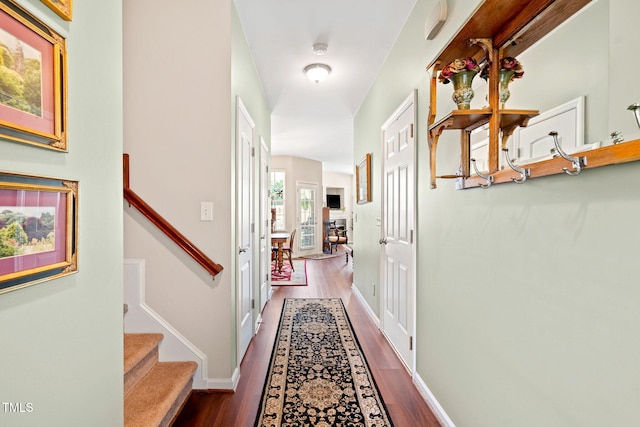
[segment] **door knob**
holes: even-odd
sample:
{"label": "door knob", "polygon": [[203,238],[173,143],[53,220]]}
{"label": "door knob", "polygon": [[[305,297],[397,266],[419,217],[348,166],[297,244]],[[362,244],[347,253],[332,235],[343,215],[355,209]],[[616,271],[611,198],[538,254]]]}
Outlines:
{"label": "door knob", "polygon": [[247,247],[240,247],[239,250],[239,254],[243,253],[248,251],[250,249]]}
{"label": "door knob", "polygon": [[379,244],[384,244],[385,246],[388,242],[386,238],[382,238],[379,240]]}

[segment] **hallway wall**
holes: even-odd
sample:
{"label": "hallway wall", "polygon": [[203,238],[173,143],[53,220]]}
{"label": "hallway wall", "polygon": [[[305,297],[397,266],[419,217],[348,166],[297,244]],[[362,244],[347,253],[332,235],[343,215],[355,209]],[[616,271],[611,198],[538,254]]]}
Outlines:
{"label": "hallway wall", "polygon": [[[481,427],[559,425],[565,426],[634,425],[640,417],[638,383],[640,379],[640,344],[636,338],[640,315],[634,304],[640,297],[635,266],[638,255],[640,196],[637,186],[638,162],[584,171],[579,177],[559,175],[531,180],[524,185],[506,184],[490,188],[456,191],[452,181],[438,180],[438,189],[430,190],[426,131],[428,76],[423,69],[480,2],[448,1],[450,16],[436,40],[424,41],[423,28],[430,1],[419,1],[355,119],[355,158],[373,151],[373,203],[354,207],[358,217],[354,231],[358,258],[354,265],[354,281],[375,312],[379,312],[379,298],[371,293],[371,282],[378,283],[380,258],[377,242],[381,231],[375,221],[380,214],[380,142],[380,126],[413,88],[418,88],[418,163],[417,372],[457,426]],[[625,85],[621,64],[628,59],[630,68],[637,68],[639,60],[621,47],[625,40],[634,40],[623,23],[639,11],[635,1],[607,2],[600,0],[595,6],[609,8],[611,74],[595,77],[597,87],[609,94],[608,112],[592,119],[601,133],[624,126],[627,138],[639,137],[631,116],[623,107],[640,99],[640,87]],[[437,167],[442,174],[456,171],[460,159],[456,132],[440,138]],[[555,56],[551,51],[546,65],[562,73],[584,64]],[[538,95],[529,98],[529,109],[544,104],[545,88],[541,87]],[[441,97],[450,95],[450,87],[438,85]],[[452,107],[438,103],[441,114]],[[522,82],[514,82],[511,90],[515,93]],[[582,70],[591,83],[595,75]],[[592,27],[596,34],[604,29]],[[530,71],[541,64],[531,64]]]}
{"label": "hallway wall", "polygon": [[[125,208],[125,258],[146,260],[147,303],[208,357],[209,388],[231,388],[237,379],[239,364],[236,353],[235,286],[236,277],[235,146],[236,97],[240,95],[256,126],[255,143],[257,148],[261,137],[270,145],[270,114],[232,0],[191,0],[181,3],[178,15],[175,4],[138,0],[124,6],[125,100],[125,151],[131,155],[131,187],[135,191],[207,255],[225,269],[214,279],[136,211]],[[214,202],[213,222],[200,222],[200,204],[203,200]]]}
{"label": "hallway wall", "polygon": [[[78,273],[0,295],[0,425],[13,427],[52,426],[83,426],[112,427],[121,424],[123,419],[122,258],[122,2],[118,0],[99,2],[78,1],[73,3],[73,21],[65,22],[38,0],[19,0],[21,4],[67,39],[68,77],[67,119],[68,153],[63,153],[12,142],[0,141],[0,170],[79,181]],[[10,412],[7,403],[20,404],[24,412]],[[32,411],[25,411],[26,403],[31,403]]]}

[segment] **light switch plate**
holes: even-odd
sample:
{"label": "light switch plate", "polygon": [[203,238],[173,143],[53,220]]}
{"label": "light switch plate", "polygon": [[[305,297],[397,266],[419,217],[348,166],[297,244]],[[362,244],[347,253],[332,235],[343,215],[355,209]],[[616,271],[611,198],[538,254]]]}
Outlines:
{"label": "light switch plate", "polygon": [[201,202],[201,206],[200,219],[202,221],[213,221],[213,202]]}

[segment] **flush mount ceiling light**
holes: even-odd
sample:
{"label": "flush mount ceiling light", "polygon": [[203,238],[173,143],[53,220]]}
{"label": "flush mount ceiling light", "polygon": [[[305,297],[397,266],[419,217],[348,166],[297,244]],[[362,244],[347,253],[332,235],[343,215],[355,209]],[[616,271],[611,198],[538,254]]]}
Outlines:
{"label": "flush mount ceiling light", "polygon": [[324,80],[330,73],[332,69],[328,65],[319,63],[309,65],[304,68],[304,72],[309,80],[313,82],[318,83]]}

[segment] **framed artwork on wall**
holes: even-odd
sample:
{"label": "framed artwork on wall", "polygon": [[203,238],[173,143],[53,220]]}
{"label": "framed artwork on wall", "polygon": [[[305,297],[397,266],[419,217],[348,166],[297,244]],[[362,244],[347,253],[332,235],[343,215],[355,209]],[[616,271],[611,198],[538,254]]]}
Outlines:
{"label": "framed artwork on wall", "polygon": [[78,188],[78,182],[58,179],[0,172],[0,294],[77,272]]}
{"label": "framed artwork on wall", "polygon": [[0,79],[3,83],[0,93],[0,139],[28,144],[59,151],[67,151],[66,124],[66,40],[11,0],[0,0]]}
{"label": "framed artwork on wall", "polygon": [[367,153],[363,159],[356,165],[356,198],[358,204],[364,204],[372,201],[371,194],[371,154]]}
{"label": "framed artwork on wall", "polygon": [[72,0],[40,0],[62,18],[67,21],[72,21]]}

